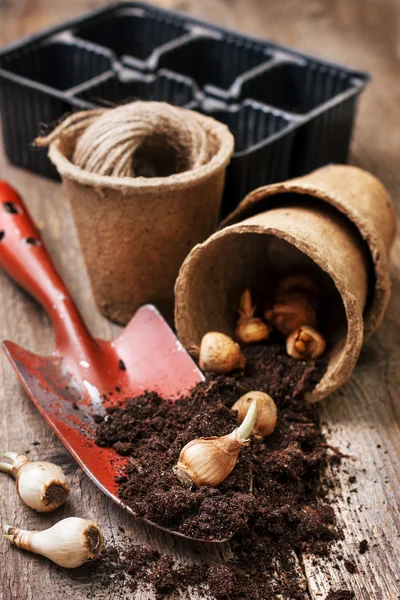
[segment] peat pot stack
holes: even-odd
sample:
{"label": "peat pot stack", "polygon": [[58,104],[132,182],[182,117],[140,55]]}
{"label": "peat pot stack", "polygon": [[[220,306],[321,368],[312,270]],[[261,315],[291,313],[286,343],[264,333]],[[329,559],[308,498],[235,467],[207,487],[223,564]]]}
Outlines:
{"label": "peat pot stack", "polygon": [[38,145],[50,145],[49,156],[61,175],[71,206],[72,213],[96,302],[103,314],[124,325],[142,303],[154,303],[168,320],[173,321],[173,287],[181,264],[193,246],[207,238],[216,227],[224,184],[226,167],[233,152],[234,140],[227,127],[213,119],[192,111],[158,102],[138,102],[113,108],[80,112],[68,117],[48,138],[36,140]]}
{"label": "peat pot stack", "polygon": [[175,315],[178,334],[186,347],[198,346],[203,335],[209,331],[220,331],[233,337],[237,314],[234,309],[243,289],[255,290],[255,296],[268,298],[277,282],[284,275],[299,272],[309,273],[316,280],[322,292],[320,321],[319,328],[328,342],[327,354],[328,367],[324,376],[309,396],[310,401],[320,400],[344,383],[350,377],[360,352],[363,340],[377,328],[382,320],[390,295],[388,255],[395,233],[395,213],[391,198],[381,183],[369,173],[351,166],[331,165],[300,178],[263,187],[251,192],[224,222],[222,229],[191,251],[181,268],[175,289],[176,298]]}

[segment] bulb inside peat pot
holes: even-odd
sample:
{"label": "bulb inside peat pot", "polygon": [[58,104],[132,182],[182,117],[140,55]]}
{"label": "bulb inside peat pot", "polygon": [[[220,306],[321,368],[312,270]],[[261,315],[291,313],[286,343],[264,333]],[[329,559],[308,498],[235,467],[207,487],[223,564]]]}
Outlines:
{"label": "bulb inside peat pot", "polygon": [[291,205],[269,210],[219,231],[192,251],[182,266],[175,289],[176,302],[175,313],[178,335],[186,347],[199,345],[203,336],[210,331],[218,331],[234,337],[237,320],[236,306],[244,290],[250,288],[260,307],[272,303],[279,284],[285,277],[298,273],[308,274],[320,291],[318,317],[318,328],[327,343],[325,355],[328,365],[325,374],[309,396],[311,402],[325,397],[349,378],[357,360],[363,340],[363,312],[367,301],[368,283],[368,250],[352,224],[336,210],[331,207],[304,203],[303,207]]}
{"label": "bulb inside peat pot", "polygon": [[[279,206],[305,204],[333,208],[344,216],[353,226],[354,234],[363,240],[368,251],[369,290],[368,297],[363,316],[364,324],[364,340],[373,333],[381,323],[390,298],[389,254],[394,240],[396,228],[396,214],[392,198],[382,182],[369,172],[351,165],[332,164],[298,178],[261,187],[249,193],[236,209],[225,220],[221,226],[228,226],[258,214]],[[329,243],[330,237],[320,241],[325,245]]]}

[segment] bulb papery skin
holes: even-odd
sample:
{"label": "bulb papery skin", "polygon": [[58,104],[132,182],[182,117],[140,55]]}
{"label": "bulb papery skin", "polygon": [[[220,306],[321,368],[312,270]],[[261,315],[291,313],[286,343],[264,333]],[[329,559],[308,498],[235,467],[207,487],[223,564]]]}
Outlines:
{"label": "bulb papery skin", "polygon": [[240,300],[240,304],[239,313],[241,317],[245,317],[250,318],[254,316],[255,308],[256,308],[253,304],[252,297],[250,292],[247,288],[241,295]]}
{"label": "bulb papery skin", "polygon": [[66,568],[77,568],[89,560],[98,557],[104,546],[103,536],[99,527],[91,521],[76,517],[69,517],[59,522],[49,529],[42,531],[35,531],[31,532],[13,527],[8,531],[13,537],[13,543],[18,547],[46,557],[60,566]]}
{"label": "bulb papery skin", "polygon": [[322,335],[313,327],[309,326],[303,326],[296,330],[287,338],[286,345],[287,354],[298,360],[311,360],[319,358],[326,351],[326,342]]}
{"label": "bulb papery skin", "polygon": [[269,395],[258,391],[249,392],[241,397],[232,407],[232,410],[236,410],[238,413],[238,422],[242,423],[248,412],[250,406],[253,401],[256,401],[257,405],[257,418],[253,428],[253,432],[256,437],[266,437],[272,434],[275,428],[277,420],[277,408],[275,403]]}
{"label": "bulb papery skin", "polygon": [[252,402],[241,426],[225,436],[215,437],[199,438],[191,441],[181,450],[178,462],[174,469],[175,475],[184,483],[192,483],[198,487],[204,486],[217,487],[228,477],[236,465],[241,447],[249,444],[249,438],[257,417],[257,402]]}
{"label": "bulb papery skin", "polygon": [[217,487],[227,478],[234,468],[237,462],[241,445],[242,445],[237,439],[234,431],[226,436],[220,437],[199,438],[191,441],[181,451],[178,462],[175,468],[175,472],[182,482],[183,480],[192,481],[196,487],[204,486]]}
{"label": "bulb papery skin", "polygon": [[14,464],[12,473],[16,480],[16,485],[18,493],[23,502],[28,506],[39,512],[51,512],[63,504],[69,496],[70,489],[65,480],[65,476],[61,468],[52,463],[42,461],[34,462],[19,460],[19,456],[15,464]]}
{"label": "bulb papery skin", "polygon": [[245,360],[241,352],[239,345],[228,336],[218,332],[209,332],[203,336],[200,347],[199,366],[203,371],[218,374],[228,373],[237,369],[243,369],[245,364]]}
{"label": "bulb papery skin", "polygon": [[286,337],[295,330],[304,325],[316,326],[317,322],[317,313],[313,302],[306,297],[303,293],[293,292],[287,292],[277,297],[272,311],[273,315],[273,321],[276,329]]}
{"label": "bulb papery skin", "polygon": [[247,318],[248,317],[243,317],[238,320],[235,332],[235,337],[238,342],[245,345],[252,344],[267,340],[270,334],[269,326],[259,318],[255,317]]}
{"label": "bulb papery skin", "polygon": [[260,342],[268,339],[270,332],[269,326],[261,319],[253,316],[256,308],[253,304],[250,291],[246,289],[241,295],[240,300],[239,317],[235,331],[235,337],[238,342],[245,345]]}

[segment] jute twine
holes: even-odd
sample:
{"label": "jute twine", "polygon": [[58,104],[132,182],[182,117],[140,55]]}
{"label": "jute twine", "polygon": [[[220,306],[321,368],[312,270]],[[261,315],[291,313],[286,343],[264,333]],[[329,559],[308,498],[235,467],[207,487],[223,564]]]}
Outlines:
{"label": "jute twine", "polygon": [[49,136],[36,138],[37,146],[47,146],[61,136],[76,140],[72,163],[84,170],[101,176],[120,177],[144,177],[167,176],[172,174],[195,169],[207,163],[215,150],[210,143],[210,136],[197,114],[187,110],[182,120],[182,109],[165,103],[137,101],[111,109],[99,109],[78,112],[65,119]]}

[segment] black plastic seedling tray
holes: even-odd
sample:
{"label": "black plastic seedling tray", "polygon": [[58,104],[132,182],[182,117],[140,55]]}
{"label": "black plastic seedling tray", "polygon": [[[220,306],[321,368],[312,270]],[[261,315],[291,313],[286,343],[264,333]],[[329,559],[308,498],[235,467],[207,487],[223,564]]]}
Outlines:
{"label": "black plastic seedling tray", "polygon": [[346,162],[348,153],[358,96],[369,80],[366,74],[320,60],[274,44],[235,33],[191,17],[139,2],[129,2],[112,5],[14,43],[0,50],[0,106],[5,150],[12,163],[48,177],[58,177],[45,152],[34,148],[31,142],[44,127],[51,127],[65,114],[74,110],[100,106],[111,106],[135,99],[158,100],[198,110],[227,124],[235,137],[235,154],[228,168],[222,215],[233,209],[247,192],[261,185],[304,173],[330,162]]}

